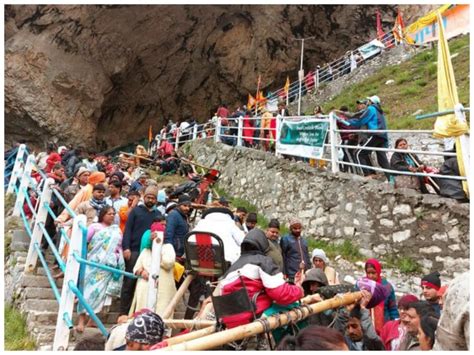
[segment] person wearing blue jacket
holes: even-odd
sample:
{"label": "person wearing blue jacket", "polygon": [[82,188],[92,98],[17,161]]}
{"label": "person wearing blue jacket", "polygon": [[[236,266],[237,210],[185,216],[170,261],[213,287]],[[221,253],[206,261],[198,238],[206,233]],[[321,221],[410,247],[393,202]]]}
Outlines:
{"label": "person wearing blue jacket", "polygon": [[187,217],[191,207],[191,201],[188,195],[183,195],[179,197],[177,207],[170,212],[167,219],[166,227],[164,237],[164,243],[172,244],[175,250],[177,257],[182,257],[184,253],[184,236],[189,232],[189,226],[187,221]]}
{"label": "person wearing blue jacket", "polygon": [[[378,96],[371,96],[365,100],[361,100],[356,103],[363,105],[364,110],[357,114],[358,119],[351,119],[347,121],[351,127],[360,127],[366,125],[368,130],[386,130],[387,126],[385,116],[380,104],[380,100]],[[388,134],[385,132],[378,132],[370,133],[369,131],[367,138],[362,141],[361,146],[363,148],[367,147],[388,148]],[[355,157],[358,164],[368,166],[373,166],[370,157],[372,151],[364,149],[357,149],[355,153]],[[380,166],[385,169],[390,169],[390,165],[386,156],[386,152],[382,151],[376,151],[377,161]],[[365,176],[371,177],[375,177],[375,171],[367,168],[362,168]],[[388,180],[389,174],[385,173]]]}

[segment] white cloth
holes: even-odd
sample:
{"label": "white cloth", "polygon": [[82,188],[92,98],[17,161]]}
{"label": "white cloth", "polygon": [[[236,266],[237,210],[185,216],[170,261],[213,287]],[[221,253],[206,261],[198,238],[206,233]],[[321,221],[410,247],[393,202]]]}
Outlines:
{"label": "white cloth", "polygon": [[[210,232],[219,236],[223,242],[224,248],[224,254],[225,260],[234,263],[240,256],[240,246],[245,236],[244,232],[238,228],[231,216],[227,214],[219,212],[215,212],[207,215],[197,223],[193,231]],[[195,238],[191,237],[189,241],[195,241]],[[212,244],[218,244],[214,240]]]}

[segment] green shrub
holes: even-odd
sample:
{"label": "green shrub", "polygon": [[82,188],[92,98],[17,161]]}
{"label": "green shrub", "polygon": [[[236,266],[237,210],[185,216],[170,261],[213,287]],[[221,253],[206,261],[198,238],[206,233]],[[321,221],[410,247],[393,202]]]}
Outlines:
{"label": "green shrub", "polygon": [[401,72],[395,79],[396,84],[402,84],[404,83],[412,80],[412,76],[409,72],[405,71],[406,72]]}
{"label": "green shrub", "polygon": [[314,238],[307,238],[308,247],[310,254],[314,248],[323,249],[328,257],[328,258],[333,259],[338,255],[340,255],[345,259],[349,261],[357,261],[363,258],[363,255],[359,251],[358,247],[353,244],[350,240],[344,240],[343,244],[338,244],[321,240],[318,240]]}
{"label": "green shrub", "polygon": [[412,87],[408,87],[402,90],[402,95],[407,96],[411,96],[415,95],[419,93],[419,88],[416,86],[410,86]]}
{"label": "green shrub", "polygon": [[425,68],[425,73],[429,78],[436,76],[437,72],[437,64],[433,63],[429,63]]}

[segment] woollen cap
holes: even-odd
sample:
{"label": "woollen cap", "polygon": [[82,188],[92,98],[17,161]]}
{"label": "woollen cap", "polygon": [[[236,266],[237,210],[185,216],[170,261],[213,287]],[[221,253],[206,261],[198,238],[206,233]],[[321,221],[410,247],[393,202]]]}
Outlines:
{"label": "woollen cap", "polygon": [[156,198],[158,194],[158,187],[154,185],[151,186],[148,186],[145,190],[144,196],[149,195],[154,195]]}
{"label": "woollen cap", "polygon": [[439,290],[441,286],[440,274],[437,270],[423,277],[421,282],[421,286],[424,286],[432,288],[436,290]]}

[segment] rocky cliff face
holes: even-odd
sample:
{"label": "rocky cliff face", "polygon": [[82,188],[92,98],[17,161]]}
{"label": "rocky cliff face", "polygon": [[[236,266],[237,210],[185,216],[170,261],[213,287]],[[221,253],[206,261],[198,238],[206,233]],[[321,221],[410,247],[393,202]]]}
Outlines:
{"label": "rocky cliff face", "polygon": [[[314,40],[305,42],[305,69],[322,64],[365,42],[375,34],[375,6],[298,6],[294,5],[262,6],[239,5],[231,6],[189,5],[155,6],[55,6],[29,5],[25,6],[5,6],[5,98],[6,144],[21,138],[34,146],[44,146],[44,142],[53,138],[62,143],[82,144],[105,148],[146,136],[149,124],[157,130],[166,118],[178,119],[192,115],[202,120],[210,116],[219,103],[226,102],[233,106],[245,103],[248,92],[255,92],[258,73],[262,75],[263,90],[279,88],[288,76],[295,77],[299,66],[300,44],[294,38],[315,36]],[[390,29],[396,14],[395,6],[379,6],[386,29]],[[405,21],[427,11],[417,7],[414,11],[406,10]]]}

